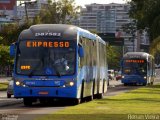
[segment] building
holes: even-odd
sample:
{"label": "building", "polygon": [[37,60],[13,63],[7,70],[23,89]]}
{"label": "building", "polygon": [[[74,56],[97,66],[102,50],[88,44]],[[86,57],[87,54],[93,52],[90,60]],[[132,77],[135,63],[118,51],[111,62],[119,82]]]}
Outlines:
{"label": "building", "polygon": [[27,19],[29,20],[33,20],[33,18],[40,12],[41,8],[46,8],[46,7],[48,4],[47,0],[35,0],[37,1],[22,2],[18,5],[20,6],[17,6],[17,15],[19,19],[20,17],[20,22],[23,23],[25,23],[23,22]]}
{"label": "building", "polygon": [[96,3],[92,4],[86,5],[86,8],[82,8],[79,20],[79,26],[85,29],[90,29],[98,31],[96,32],[105,33],[115,33],[117,29],[118,30],[121,30],[122,25],[127,23],[131,22],[131,19],[130,19],[128,14],[129,6],[128,4],[118,4],[114,3],[108,4],[97,4]]}
{"label": "building", "polygon": [[119,4],[115,3],[105,4],[98,4],[94,3],[92,4],[87,4],[85,8],[81,8],[81,12],[79,18],[73,22],[73,24],[89,30],[98,32],[99,33],[113,33],[117,36],[115,37],[123,37],[124,39],[124,44],[125,52],[132,51],[140,51],[140,47],[139,45],[141,40],[136,37],[138,36],[135,36],[135,37],[130,34],[125,33],[122,28],[123,24],[124,25],[132,22],[132,20],[129,16],[128,12],[130,8],[130,5],[128,4]]}
{"label": "building", "polygon": [[16,0],[0,0],[0,31],[1,29],[2,28],[4,23],[8,23],[12,22],[12,18],[15,16],[16,12]]}
{"label": "building", "polygon": [[0,0],[0,10],[13,10],[16,4],[16,1],[18,0]]}

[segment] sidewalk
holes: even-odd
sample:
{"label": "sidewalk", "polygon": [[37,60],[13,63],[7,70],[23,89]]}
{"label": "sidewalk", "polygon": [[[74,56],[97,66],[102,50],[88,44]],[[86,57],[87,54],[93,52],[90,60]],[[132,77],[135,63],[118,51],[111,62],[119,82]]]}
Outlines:
{"label": "sidewalk", "polygon": [[12,77],[0,77],[0,83],[5,82],[9,82],[7,81],[11,80]]}
{"label": "sidewalk", "polygon": [[115,81],[117,80],[110,80],[109,83],[109,87],[115,87],[121,85],[123,85],[123,83],[121,83],[121,80]]}

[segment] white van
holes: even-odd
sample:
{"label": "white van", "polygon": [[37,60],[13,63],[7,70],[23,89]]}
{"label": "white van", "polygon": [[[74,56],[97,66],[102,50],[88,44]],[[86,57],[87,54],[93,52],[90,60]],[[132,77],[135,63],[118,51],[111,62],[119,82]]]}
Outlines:
{"label": "white van", "polygon": [[115,78],[114,70],[108,70],[108,79],[110,80],[114,80]]}

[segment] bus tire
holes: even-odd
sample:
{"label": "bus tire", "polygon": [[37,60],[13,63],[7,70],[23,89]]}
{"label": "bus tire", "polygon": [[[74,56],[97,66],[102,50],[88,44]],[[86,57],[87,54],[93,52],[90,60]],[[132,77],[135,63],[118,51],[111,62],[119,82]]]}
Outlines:
{"label": "bus tire", "polygon": [[81,103],[81,98],[74,98],[73,101],[73,105],[77,105]]}
{"label": "bus tire", "polygon": [[[146,86],[147,84],[147,83],[143,83],[143,86]],[[150,84],[148,84],[148,85],[149,85]]]}
{"label": "bus tire", "polygon": [[99,93],[98,95],[97,93],[97,99],[102,99],[103,97],[103,93]]}
{"label": "bus tire", "polygon": [[32,100],[29,98],[23,98],[23,102],[25,106],[32,106]]}
{"label": "bus tire", "polygon": [[11,98],[11,94],[7,94],[7,98]]}

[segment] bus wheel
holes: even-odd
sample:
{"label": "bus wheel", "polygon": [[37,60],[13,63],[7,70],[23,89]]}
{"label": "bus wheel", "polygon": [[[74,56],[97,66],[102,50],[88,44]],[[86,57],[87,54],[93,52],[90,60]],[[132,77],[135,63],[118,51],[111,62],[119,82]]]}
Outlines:
{"label": "bus wheel", "polygon": [[73,99],[73,104],[76,105],[77,105],[81,103],[81,99],[80,98],[77,98]]}
{"label": "bus wheel", "polygon": [[87,102],[88,101],[92,101],[93,99],[93,95],[89,96],[85,98]]}
{"label": "bus wheel", "polygon": [[143,86],[146,86],[147,84],[148,83],[143,83]]}
{"label": "bus wheel", "polygon": [[97,99],[102,99],[103,97],[103,93],[99,93],[101,94],[97,94]]}
{"label": "bus wheel", "polygon": [[11,94],[7,94],[7,98],[11,98]]}
{"label": "bus wheel", "polygon": [[32,104],[32,100],[28,98],[23,98],[23,102],[25,106],[31,106]]}

